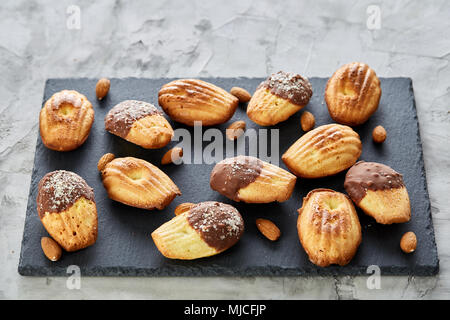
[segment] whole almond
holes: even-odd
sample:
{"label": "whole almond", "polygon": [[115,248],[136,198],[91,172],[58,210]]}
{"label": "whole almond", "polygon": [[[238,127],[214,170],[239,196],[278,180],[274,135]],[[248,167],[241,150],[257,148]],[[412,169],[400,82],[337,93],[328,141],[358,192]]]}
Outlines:
{"label": "whole almond", "polygon": [[62,250],[59,244],[51,238],[47,237],[42,237],[41,240],[41,246],[44,253],[47,258],[52,261],[58,261],[60,258],[62,254]]}
{"label": "whole almond", "polygon": [[244,132],[246,127],[246,123],[243,121],[236,121],[229,125],[229,126],[226,130],[226,135],[229,140],[235,140],[239,138]]}
{"label": "whole almond", "polygon": [[301,126],[302,130],[306,132],[311,130],[315,125],[315,118],[313,114],[307,111],[305,111],[301,116],[300,123],[301,121]]}
{"label": "whole almond", "polygon": [[96,95],[99,100],[101,100],[108,94],[110,87],[110,80],[105,78],[102,78],[97,82],[96,87]]}
{"label": "whole almond", "polygon": [[250,93],[244,89],[239,87],[233,87],[230,91],[231,94],[237,97],[240,103],[245,103],[249,101],[250,101],[251,97],[252,97]]}
{"label": "whole almond", "polygon": [[175,147],[166,152],[162,158],[161,163],[162,164],[164,165],[172,163],[177,164],[179,164],[182,156],[183,156],[183,149],[179,147]]}
{"label": "whole almond", "polygon": [[256,224],[259,231],[267,238],[272,241],[276,240],[280,237],[281,233],[279,228],[271,221],[266,219],[258,218],[260,219],[256,219]]}
{"label": "whole almond", "polygon": [[416,236],[414,232],[406,232],[402,237],[400,242],[400,246],[403,252],[407,253],[411,253],[415,251],[417,244],[417,240]]}
{"label": "whole almond", "polygon": [[112,161],[115,157],[115,155],[111,153],[107,153],[101,157],[98,162],[97,167],[100,172],[103,171],[103,170],[108,163]]}
{"label": "whole almond", "polygon": [[176,216],[177,216],[191,209],[195,204],[193,203],[182,203],[175,208],[175,212],[174,212]]}
{"label": "whole almond", "polygon": [[387,133],[385,129],[380,125],[379,125],[375,127],[372,133],[372,137],[374,142],[379,143],[383,143],[386,139]]}

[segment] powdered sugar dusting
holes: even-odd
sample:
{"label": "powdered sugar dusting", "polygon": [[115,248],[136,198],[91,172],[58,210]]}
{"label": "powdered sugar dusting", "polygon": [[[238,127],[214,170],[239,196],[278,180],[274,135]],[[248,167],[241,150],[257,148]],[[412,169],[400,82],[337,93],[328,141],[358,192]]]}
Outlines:
{"label": "powdered sugar dusting", "polygon": [[[254,158],[246,156],[240,156],[233,158],[229,159],[231,161],[230,165],[231,169],[230,175],[243,174],[249,174],[247,175],[252,176],[254,175],[258,176],[261,170],[261,165],[258,160],[257,158]],[[226,163],[228,159],[227,158],[227,160],[223,162]]]}
{"label": "powdered sugar dusting", "polygon": [[220,250],[228,247],[234,244],[240,237],[244,229],[244,223],[242,218],[238,211],[232,206],[218,202],[209,201],[198,204],[191,209],[188,217],[188,221],[195,230],[199,231],[203,239],[211,246]]}
{"label": "powdered sugar dusting", "polygon": [[52,106],[54,109],[58,109],[63,103],[66,103],[72,105],[72,106],[77,108],[81,107],[82,103],[82,100],[79,95],[78,95],[74,92],[68,90],[64,90],[55,94],[52,99]]}
{"label": "powdered sugar dusting", "polygon": [[44,177],[39,184],[38,203],[38,210],[40,215],[46,212],[60,212],[66,209],[82,196],[90,200],[94,199],[93,191],[80,176],[72,172],[63,170],[58,170],[50,173],[45,176]]}
{"label": "powdered sugar dusting", "polygon": [[122,137],[126,136],[134,122],[145,117],[149,115],[156,114],[160,114],[160,111],[153,105],[149,103],[143,101],[131,100],[127,100],[120,103],[111,109],[107,115],[105,119],[105,126],[107,130]]}
{"label": "powdered sugar dusting", "polygon": [[296,104],[303,105],[307,104],[312,95],[312,87],[307,77],[302,77],[301,75],[289,72],[280,71],[273,74],[266,79],[260,86],[268,88],[272,93],[281,97],[289,100]]}

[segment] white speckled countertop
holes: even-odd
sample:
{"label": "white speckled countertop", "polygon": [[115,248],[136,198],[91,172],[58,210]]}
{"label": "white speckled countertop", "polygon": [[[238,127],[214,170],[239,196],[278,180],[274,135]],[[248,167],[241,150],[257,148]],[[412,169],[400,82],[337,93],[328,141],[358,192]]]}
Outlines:
{"label": "white speckled countertop", "polygon": [[[446,1],[323,1],[284,1],[276,6],[274,1],[94,1],[11,1],[1,2],[0,22],[0,222],[0,298],[136,298],[140,299],[187,298],[297,299],[302,298],[339,299],[450,298],[450,58],[450,3]],[[345,277],[159,278],[82,278],[80,290],[67,290],[65,278],[37,278],[20,276],[17,271],[28,194],[38,129],[38,116],[46,78],[53,77],[156,77],[237,76],[262,77],[279,70],[289,70],[309,76],[330,76],[340,65],[353,61],[365,61],[382,77],[404,76],[412,78],[416,97],[441,272],[435,277],[381,277],[381,289],[367,289],[367,277]],[[79,25],[75,16],[78,9],[80,13]],[[378,9],[381,20],[375,18]]]}

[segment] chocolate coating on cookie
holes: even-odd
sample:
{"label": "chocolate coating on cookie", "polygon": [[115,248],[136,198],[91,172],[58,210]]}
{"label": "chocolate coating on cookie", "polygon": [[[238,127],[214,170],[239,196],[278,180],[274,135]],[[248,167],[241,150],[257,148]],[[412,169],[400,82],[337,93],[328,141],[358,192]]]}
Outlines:
{"label": "chocolate coating on cookie", "polygon": [[72,172],[63,170],[58,170],[46,174],[40,181],[38,186],[37,209],[40,219],[44,216],[46,212],[54,213],[58,213],[66,210],[74,204],[79,198],[83,197],[91,201],[95,201],[93,189],[89,187],[85,180],[78,175]]}
{"label": "chocolate coating on cookie", "polygon": [[235,244],[240,238],[244,230],[244,222],[241,215],[233,206],[218,202],[208,201],[197,204],[190,209],[187,219],[190,225],[200,234],[202,238],[209,246],[214,248],[219,251],[225,250]]}
{"label": "chocolate coating on cookie", "polygon": [[212,189],[220,193],[233,200],[238,201],[237,197],[238,191],[253,182],[260,175],[263,165],[262,161],[256,158],[247,156],[237,156],[239,157],[225,159],[217,164],[212,170],[210,178],[210,185]]}
{"label": "chocolate coating on cookie", "polygon": [[349,169],[346,175],[344,185],[346,191],[354,202],[359,203],[365,196],[367,190],[373,190],[373,191],[404,187],[402,175],[386,165],[374,162],[359,161]]}
{"label": "chocolate coating on cookie", "polygon": [[127,100],[118,104],[109,111],[105,118],[105,126],[106,130],[119,136],[125,138],[128,134],[134,122],[135,122],[147,116],[150,116],[156,114],[162,114],[155,106],[149,103],[141,101],[133,100]]}
{"label": "chocolate coating on cookie", "polygon": [[306,77],[302,77],[301,75],[289,72],[280,71],[275,73],[270,76],[263,82],[259,85],[257,89],[264,88],[268,89],[271,93],[275,95],[288,100],[292,103],[298,105],[304,106],[308,103],[313,93],[312,91],[312,87],[309,81]]}

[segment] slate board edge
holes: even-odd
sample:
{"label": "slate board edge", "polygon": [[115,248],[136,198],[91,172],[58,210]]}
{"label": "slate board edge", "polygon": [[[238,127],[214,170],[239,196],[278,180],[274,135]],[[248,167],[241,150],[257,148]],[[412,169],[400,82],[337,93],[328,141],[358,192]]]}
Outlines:
{"label": "slate board edge", "polygon": [[[269,266],[234,269],[224,268],[219,266],[197,267],[168,267],[153,269],[128,266],[126,270],[122,267],[91,267],[82,269],[82,275],[87,276],[163,276],[260,276],[345,276],[368,275],[365,267],[355,266],[347,266],[341,267],[337,266],[333,266],[325,268],[316,268],[312,264],[310,269],[302,270],[294,268],[284,268],[277,266]],[[408,79],[411,93],[412,91],[413,105],[417,127],[417,142],[421,147],[420,164],[423,169],[424,185],[425,196],[428,202],[426,210],[430,216],[431,225],[430,229],[434,251],[436,251],[437,262],[435,266],[425,265],[423,266],[419,265],[414,269],[393,266],[387,267],[381,267],[381,274],[386,273],[390,275],[396,275],[403,276],[407,275],[424,276],[431,276],[439,273],[439,259],[435,240],[434,227],[431,211],[431,204],[428,191],[424,161],[422,143],[412,80],[410,77],[380,77],[391,79]],[[23,276],[68,276],[65,268],[59,267],[43,269],[39,267],[29,266],[23,264],[23,247],[27,236],[25,232],[28,219],[26,218],[33,213],[29,209],[35,200],[29,197],[27,205],[21,249],[18,267],[18,273]],[[36,184],[32,182],[38,177],[35,175],[36,167],[36,151],[35,153],[33,167],[29,190],[29,196],[32,192],[32,187]],[[168,80],[173,78],[153,78],[126,77],[122,78],[113,78],[120,80],[134,79],[135,80]],[[67,80],[70,78],[48,78],[45,82],[45,87],[49,82],[61,80]],[[95,80],[96,78],[80,77],[75,80]],[[41,138],[38,125],[38,131],[36,145],[37,147]],[[249,77],[239,76],[232,79],[253,79],[253,77]],[[208,79],[223,79],[227,77],[208,77]],[[42,102],[42,107],[44,104],[45,90],[44,90]],[[327,78],[325,77],[309,77],[312,78]]]}
{"label": "slate board edge", "polygon": [[430,225],[430,229],[431,240],[433,244],[433,248],[436,254],[436,259],[437,259],[435,271],[434,275],[439,273],[439,267],[440,263],[439,256],[436,243],[434,227],[433,219],[431,209],[431,201],[429,196],[428,185],[426,174],[425,163],[423,153],[422,141],[420,131],[420,125],[417,112],[416,101],[414,93],[413,83],[412,79],[408,77],[410,83],[410,87],[411,95],[413,98],[413,108],[415,112],[415,116],[417,125],[417,135],[416,133],[417,144],[421,146],[421,152],[419,158],[420,165],[422,169],[422,174],[424,179],[423,190],[426,200],[427,205],[426,210],[429,215],[431,223]]}
{"label": "slate board edge", "polygon": [[[249,268],[240,268],[231,269],[218,266],[213,266],[197,268],[176,266],[175,268],[167,267],[152,269],[129,266],[125,268],[119,267],[81,268],[81,276],[93,277],[100,276],[115,277],[119,276],[134,277],[151,277],[168,276],[183,277],[187,276],[224,277],[232,277],[236,276],[249,277],[259,276],[263,277],[278,276],[288,277],[297,276],[370,276],[372,272],[367,273],[367,269],[364,267],[333,266],[325,268],[316,268],[312,265],[310,269],[303,270],[295,268],[284,268],[276,266],[269,266]],[[413,271],[409,268],[397,267],[380,267],[381,275],[385,274],[391,276],[425,276],[436,275],[439,269],[431,266],[418,266]],[[25,276],[68,276],[67,269],[62,267],[50,268],[43,269],[38,267],[20,265],[18,270],[20,275]]]}
{"label": "slate board edge", "polygon": [[[28,275],[22,271],[24,270],[23,263],[23,257],[25,241],[27,240],[27,236],[26,232],[27,228],[27,224],[31,222],[28,216],[32,214],[32,210],[30,209],[32,206],[32,202],[36,200],[30,197],[32,193],[33,186],[37,185],[33,181],[37,179],[37,174],[35,174],[36,170],[36,161],[37,163],[36,154],[36,149],[38,146],[40,138],[41,140],[39,125],[37,129],[38,131],[37,138],[33,163],[33,167],[31,175],[27,204],[24,224],[24,228],[22,240],[21,245],[21,250],[19,260],[18,270],[19,274],[24,275]],[[45,82],[47,86],[47,84],[48,80]]]}

